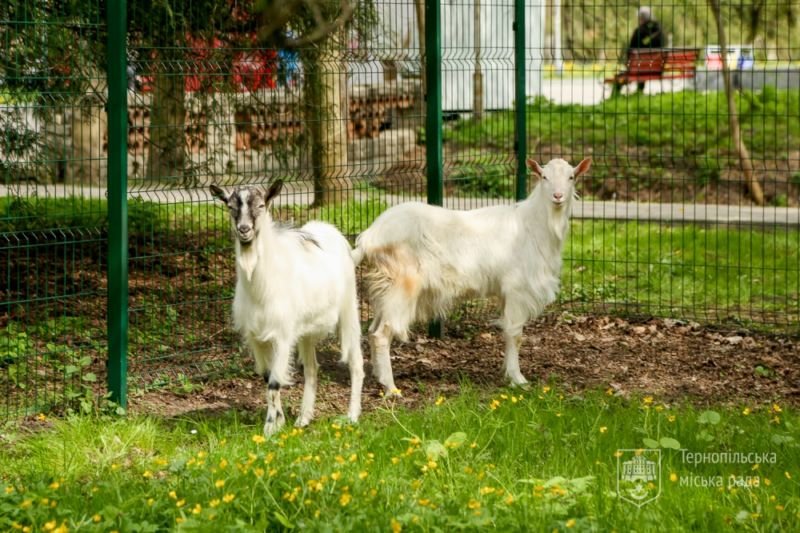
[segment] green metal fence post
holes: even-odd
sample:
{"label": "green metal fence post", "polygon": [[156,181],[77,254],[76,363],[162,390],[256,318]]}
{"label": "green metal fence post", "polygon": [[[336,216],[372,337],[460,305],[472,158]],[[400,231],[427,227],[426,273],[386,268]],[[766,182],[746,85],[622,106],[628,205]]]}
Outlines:
{"label": "green metal fence post", "polygon": [[527,169],[526,165],[527,153],[526,81],[526,46],[525,31],[526,27],[525,14],[525,0],[514,0],[514,21],[513,25],[514,33],[515,81],[515,150],[517,159],[515,196],[517,200],[524,200],[527,195]]}
{"label": "green metal fence post", "polygon": [[[426,129],[427,197],[428,203],[441,206],[443,202],[443,165],[442,142],[442,95],[441,72],[441,19],[440,0],[425,0],[425,75]],[[429,324],[429,334],[434,337],[441,337],[442,333],[441,322],[434,321]]]}
{"label": "green metal fence post", "polygon": [[107,3],[107,71],[108,99],[107,103],[108,133],[108,308],[107,316],[108,340],[108,387],[113,401],[125,408],[127,399],[128,290],[127,174],[127,111],[126,0],[115,0]]}

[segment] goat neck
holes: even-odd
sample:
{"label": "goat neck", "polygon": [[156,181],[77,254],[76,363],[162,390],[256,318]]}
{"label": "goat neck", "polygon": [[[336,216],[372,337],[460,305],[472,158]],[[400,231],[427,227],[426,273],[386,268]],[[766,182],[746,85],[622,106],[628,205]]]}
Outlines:
{"label": "goat neck", "polygon": [[534,235],[541,246],[546,246],[552,250],[559,252],[567,238],[573,201],[571,195],[566,197],[563,204],[556,206],[551,202],[549,193],[545,189],[540,183],[527,199],[519,204],[518,211],[527,234]]}

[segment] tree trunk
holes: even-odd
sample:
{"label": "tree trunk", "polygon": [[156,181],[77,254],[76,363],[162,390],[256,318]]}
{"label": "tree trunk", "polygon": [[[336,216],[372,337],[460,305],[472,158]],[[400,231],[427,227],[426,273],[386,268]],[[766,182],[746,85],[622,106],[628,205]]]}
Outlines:
{"label": "tree trunk", "polygon": [[719,43],[722,53],[722,71],[728,110],[730,128],[733,143],[737,151],[741,167],[744,174],[748,191],[753,201],[758,205],[764,205],[765,201],[762,188],[755,176],[751,158],[747,147],[742,139],[729,68],[727,62],[727,44],[725,32],[722,20],[720,0],[708,0],[716,23]]}
{"label": "tree trunk", "polygon": [[421,79],[422,95],[427,94],[425,60],[425,27],[424,0],[414,0],[415,6],[417,30],[418,31],[419,53],[420,73]]}
{"label": "tree trunk", "polygon": [[482,71],[480,62],[481,56],[481,7],[480,0],[475,0],[473,9],[474,25],[474,41],[475,67],[473,78],[473,117],[476,121],[480,121],[483,117],[484,106],[483,105],[484,96]]}
{"label": "tree trunk", "polygon": [[170,71],[170,65],[174,65],[183,58],[168,49],[160,50],[158,65],[154,74],[154,86],[151,106],[150,127],[150,139],[147,176],[152,179],[167,179],[183,183],[185,163],[185,103],[184,78],[182,74]]}
{"label": "tree trunk", "polygon": [[315,207],[348,200],[352,193],[352,182],[349,177],[347,143],[347,123],[349,116],[346,81],[346,68],[341,57],[341,31],[330,36],[319,49],[307,52],[304,58],[304,64],[306,75],[305,95],[307,103],[306,114],[310,137]]}

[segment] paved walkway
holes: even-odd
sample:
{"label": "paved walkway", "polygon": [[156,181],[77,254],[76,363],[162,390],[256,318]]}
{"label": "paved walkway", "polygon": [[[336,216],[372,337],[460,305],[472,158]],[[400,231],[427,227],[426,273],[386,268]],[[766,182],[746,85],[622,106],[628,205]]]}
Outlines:
{"label": "paved walkway", "polygon": [[[675,223],[721,224],[800,227],[800,208],[765,207],[732,205],[649,203],[599,201],[578,201],[573,214],[573,218],[651,222]],[[11,186],[0,185],[0,197],[15,194],[45,198],[63,198],[73,196],[81,196],[87,198],[107,198],[107,189],[99,187],[83,187],[68,185],[48,185],[24,184]],[[129,198],[140,198],[146,201],[168,203],[213,201],[206,188],[188,189],[177,189],[129,190]],[[313,199],[310,189],[301,184],[289,183],[279,199],[279,205],[309,205]],[[491,205],[507,204],[508,200],[477,198],[447,197],[444,206],[454,209],[469,209]],[[425,197],[417,196],[384,195],[380,198],[391,206],[412,200],[425,201]],[[366,199],[367,195],[359,191],[358,196]]]}

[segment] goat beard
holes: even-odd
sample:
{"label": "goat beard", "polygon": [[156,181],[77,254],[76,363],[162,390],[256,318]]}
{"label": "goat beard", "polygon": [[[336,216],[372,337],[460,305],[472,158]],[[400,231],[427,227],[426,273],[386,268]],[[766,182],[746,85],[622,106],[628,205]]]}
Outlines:
{"label": "goat beard", "polygon": [[556,209],[552,209],[548,217],[548,222],[551,231],[557,239],[559,243],[563,243],[567,235],[569,224],[570,212],[569,214],[570,206],[568,205],[563,205]]}
{"label": "goat beard", "polygon": [[252,282],[252,275],[255,269],[256,264],[258,260],[258,250],[254,242],[252,242],[246,245],[239,244],[238,263],[239,267],[244,274],[248,282]]}

